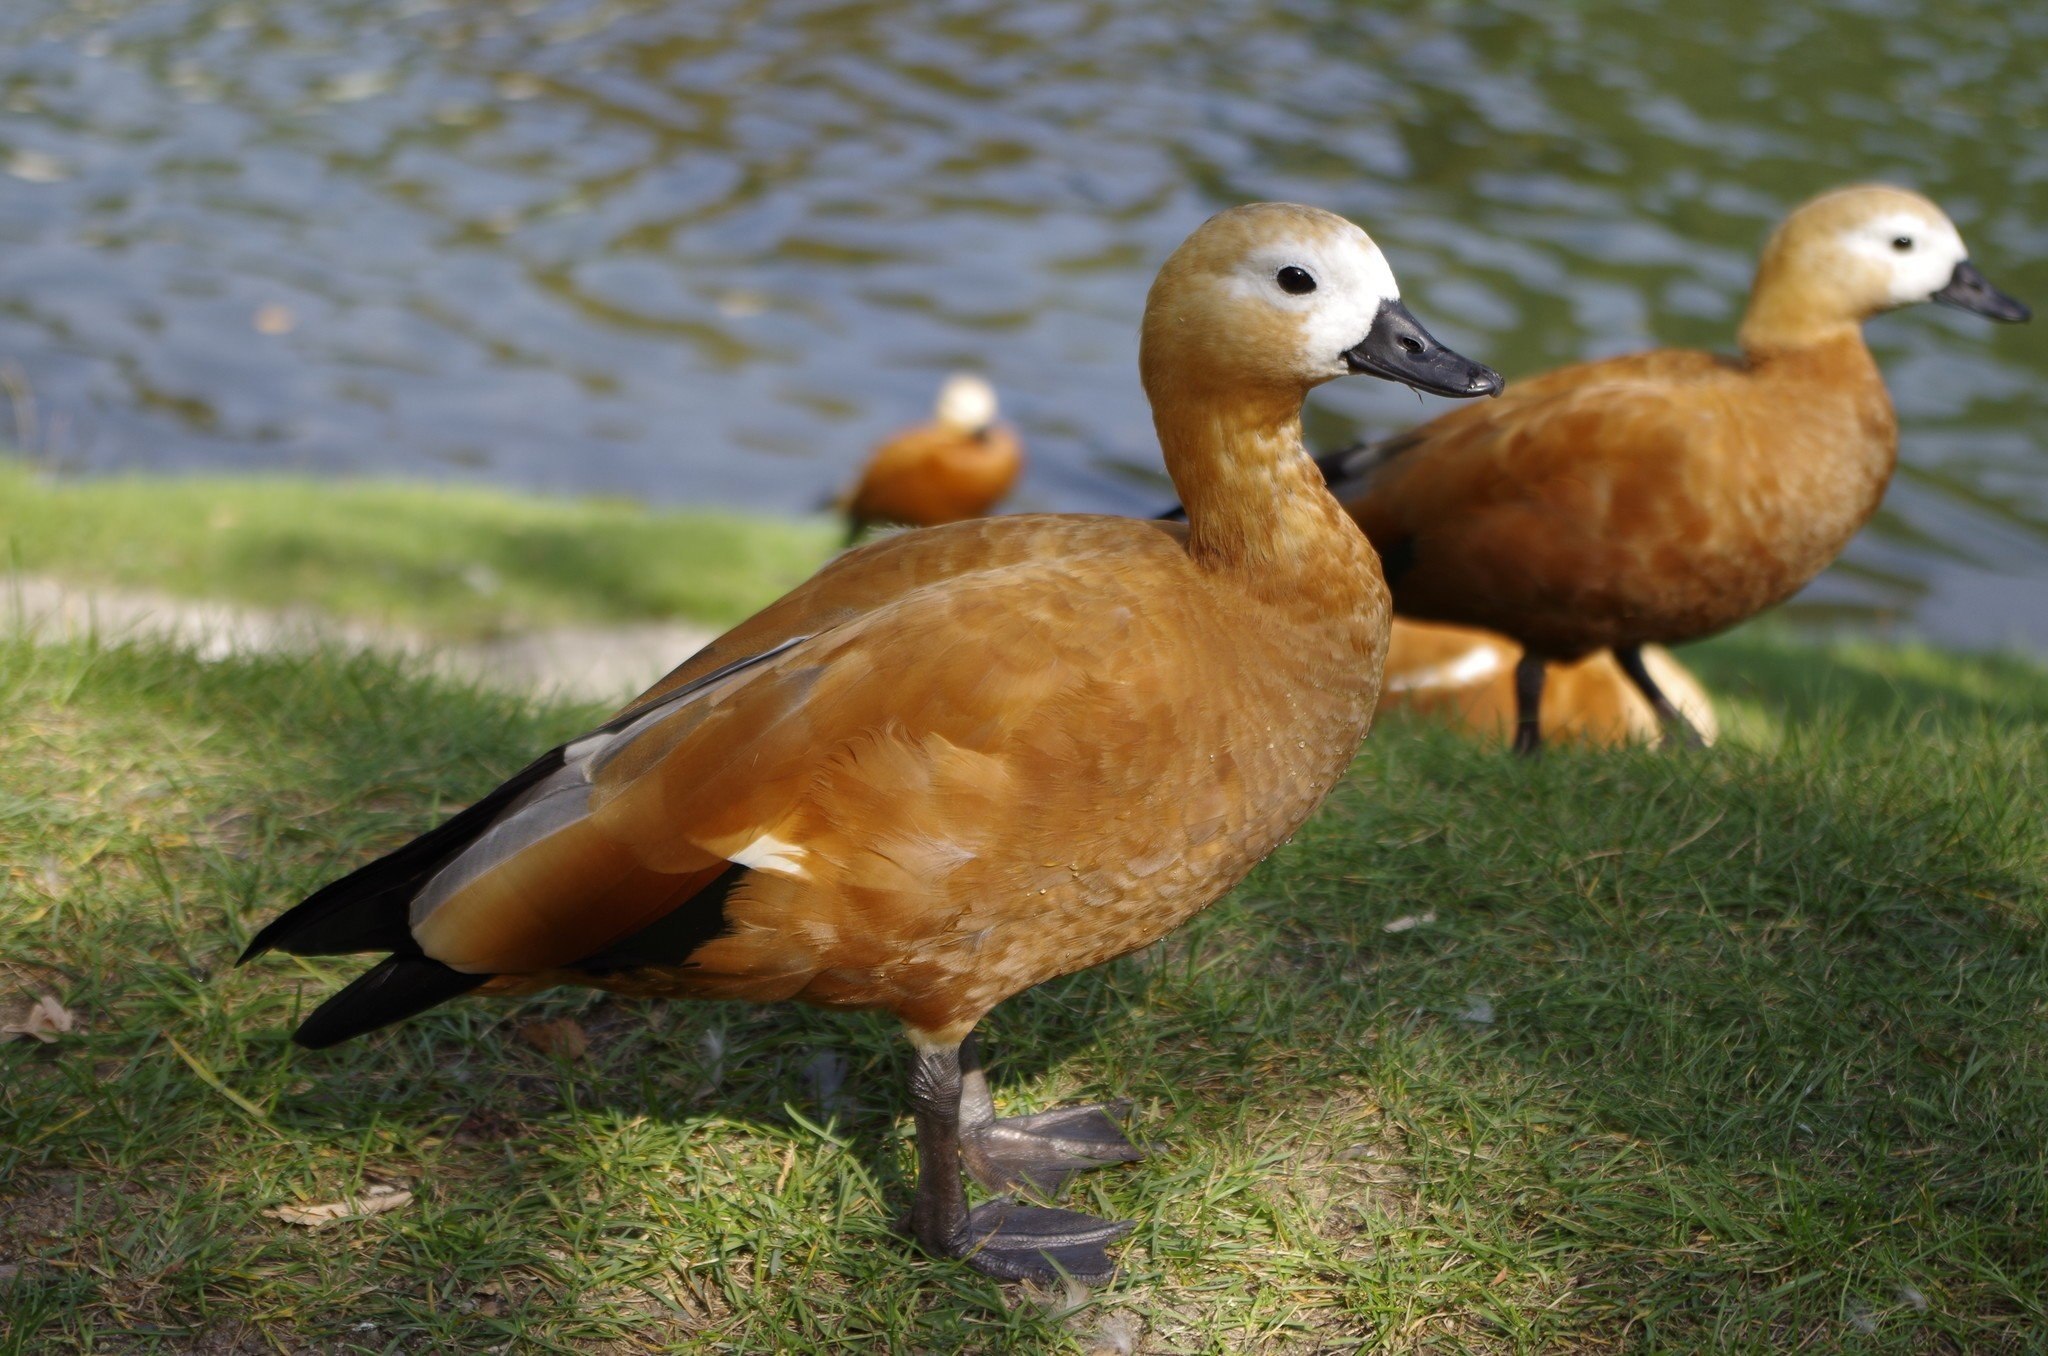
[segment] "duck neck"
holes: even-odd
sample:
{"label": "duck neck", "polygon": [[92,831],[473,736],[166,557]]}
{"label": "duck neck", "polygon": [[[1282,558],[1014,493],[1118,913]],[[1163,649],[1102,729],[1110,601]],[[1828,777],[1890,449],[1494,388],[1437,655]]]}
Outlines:
{"label": "duck neck", "polygon": [[1788,271],[1769,260],[1761,267],[1738,332],[1738,340],[1746,358],[1753,362],[1781,353],[1847,341],[1862,345],[1861,319],[1834,291],[1834,279],[1820,273]]}
{"label": "duck neck", "polygon": [[1155,422],[1170,475],[1187,511],[1190,555],[1202,570],[1231,578],[1240,588],[1276,606],[1313,609],[1324,615],[1341,601],[1332,594],[1375,594],[1382,589],[1377,558],[1363,535],[1330,494],[1302,442],[1299,394],[1286,393],[1266,400],[1166,401],[1155,408]]}
{"label": "duck neck", "polygon": [[1886,475],[1895,438],[1891,407],[1880,370],[1857,324],[1844,324],[1810,332],[1799,340],[1758,340],[1745,325],[1742,338],[1745,361],[1753,377],[1797,394],[1794,407],[1800,416],[1838,426],[1845,413],[1853,418],[1856,437],[1844,439],[1843,446],[1885,447]]}

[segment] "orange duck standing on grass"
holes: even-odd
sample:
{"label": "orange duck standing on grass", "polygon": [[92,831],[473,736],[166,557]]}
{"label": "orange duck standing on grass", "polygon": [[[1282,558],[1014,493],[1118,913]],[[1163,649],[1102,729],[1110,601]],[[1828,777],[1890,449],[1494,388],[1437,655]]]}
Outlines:
{"label": "orange duck standing on grass", "polygon": [[1515,748],[1531,753],[1540,745],[1547,668],[1607,650],[1656,711],[1669,737],[1696,742],[1700,735],[1648,670],[1642,647],[1694,640],[1726,629],[1789,597],[1830,564],[1877,508],[1896,465],[1897,430],[1882,376],[1861,334],[1862,322],[1883,311],[1931,299],[2000,321],[2025,321],[2028,308],[1993,288],[1971,263],[1959,232],[1936,205],[1914,192],[1874,184],[1827,192],[1795,210],[1766,243],[1739,336],[1740,358],[1667,348],[1567,367],[1519,382],[1502,400],[1452,413],[1379,445],[1323,459],[1333,489],[1378,549],[1401,617],[1487,628],[1517,642]]}
{"label": "orange duck standing on grass", "polygon": [[919,1167],[909,1228],[923,1248],[1001,1278],[1102,1280],[1123,1224],[1000,1197],[969,1208],[962,1174],[1000,1191],[1139,1156],[1100,1106],[997,1119],[972,1045],[975,1026],[997,1003],[1030,987],[1149,945],[1225,892],[1302,823],[1352,762],[1378,697],[1389,610],[1376,556],[1302,449],[1299,411],[1309,388],[1360,371],[1459,397],[1497,392],[1499,376],[1439,346],[1404,309],[1387,263],[1363,230],[1325,211],[1268,203],[1219,213],[1169,257],[1147,299],[1139,358],[1166,464],[1189,510],[1186,527],[1095,515],[1018,515],[903,533],[844,553],[801,587],[718,639],[603,725],[541,756],[462,813],[314,895],[261,930],[244,955],[384,953],[384,958],[309,1016],[295,1038],[318,1049],[469,993],[523,993],[566,982],[628,993],[881,1009],[901,1019],[914,1052],[909,1081]]}
{"label": "orange duck standing on grass", "polygon": [[932,421],[892,436],[875,450],[857,481],[832,502],[848,522],[847,545],[854,544],[874,525],[936,526],[985,516],[1011,491],[1023,468],[1023,449],[1015,431],[997,422],[996,392],[985,379],[967,372],[950,375],[936,399]]}

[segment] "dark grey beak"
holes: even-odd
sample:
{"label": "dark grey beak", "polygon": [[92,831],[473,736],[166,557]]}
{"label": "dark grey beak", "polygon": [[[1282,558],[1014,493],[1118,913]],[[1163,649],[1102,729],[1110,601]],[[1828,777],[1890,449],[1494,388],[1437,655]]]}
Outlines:
{"label": "dark grey beak", "polygon": [[2030,319],[2032,311],[2023,303],[1999,291],[1968,261],[1964,260],[1957,265],[1949,282],[1930,297],[1933,301],[1978,314],[2000,322],[2024,322]]}
{"label": "dark grey beak", "polygon": [[1447,348],[1434,339],[1399,301],[1383,301],[1365,338],[1341,355],[1351,372],[1372,374],[1427,392],[1457,398],[1499,394],[1505,385],[1498,373]]}

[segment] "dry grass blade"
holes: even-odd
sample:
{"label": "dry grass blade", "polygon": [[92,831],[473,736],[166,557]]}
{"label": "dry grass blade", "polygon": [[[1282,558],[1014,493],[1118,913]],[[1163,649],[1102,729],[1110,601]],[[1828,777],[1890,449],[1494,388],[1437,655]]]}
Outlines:
{"label": "dry grass blade", "polygon": [[192,1071],[206,1084],[274,1134],[283,1135],[271,1122],[263,1109],[231,1088],[208,1066],[173,1037],[166,1035],[166,1041]]}

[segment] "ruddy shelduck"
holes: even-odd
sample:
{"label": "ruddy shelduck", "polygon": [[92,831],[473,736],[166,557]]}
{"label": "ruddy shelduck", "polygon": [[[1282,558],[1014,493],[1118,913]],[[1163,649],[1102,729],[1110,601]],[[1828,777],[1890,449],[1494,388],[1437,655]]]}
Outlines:
{"label": "ruddy shelduck", "polygon": [[[1395,618],[1391,629],[1380,711],[1407,710],[1487,739],[1512,740],[1516,726],[1515,672],[1520,648],[1503,636],[1473,628]],[[1613,655],[1603,651],[1552,668],[1545,685],[1541,737],[1599,746],[1655,742],[1662,731],[1657,711],[1628,678]],[[1660,646],[1644,645],[1641,657],[1655,684],[1709,745],[1717,740],[1720,727],[1710,699],[1697,679]]]}
{"label": "ruddy shelduck", "polygon": [[984,378],[968,373],[955,373],[941,386],[931,421],[892,436],[876,449],[858,479],[834,502],[848,522],[847,545],[855,543],[872,525],[937,526],[987,515],[1010,491],[1021,473],[1024,458],[1021,442],[1013,429],[999,423],[995,390]]}
{"label": "ruddy shelduck", "polygon": [[1360,371],[1459,397],[1495,392],[1499,376],[1438,345],[1403,308],[1387,262],[1366,234],[1344,219],[1306,207],[1262,203],[1215,215],[1166,261],[1145,306],[1139,362],[1167,467],[1191,511],[1186,529],[1106,516],[1020,515],[902,533],[844,554],[801,587],[721,637],[600,727],[541,756],[463,813],[312,896],[261,931],[245,953],[391,953],[305,1020],[298,1041],[326,1047],[467,992],[518,993],[567,982],[630,993],[888,1010],[908,1029],[919,1176],[908,1227],[924,1248],[1002,1278],[1106,1277],[1121,1224],[999,1197],[969,1209],[962,1170],[992,1189],[1057,1183],[1069,1172],[1138,1155],[1099,1106],[997,1120],[970,1038],[995,1004],[1036,984],[1147,946],[1228,890],[1308,816],[1351,762],[1378,699],[1389,608],[1376,557],[1303,450],[1298,415],[1310,387]]}
{"label": "ruddy shelduck", "polygon": [[1452,413],[1380,445],[1324,460],[1335,490],[1380,552],[1399,615],[1483,627],[1518,641],[1516,748],[1536,750],[1546,667],[1607,649],[1657,711],[1669,735],[1696,741],[1698,736],[1646,669],[1641,646],[1689,641],[1726,629],[1789,597],[1827,566],[1875,511],[1895,468],[1897,441],[1892,404],[1860,328],[1875,313],[1931,299],[2001,321],[2027,320],[2027,308],[1993,288],[1970,262],[1958,230],[1932,201],[1900,188],[1871,185],[1829,191],[1796,209],[1766,242],[1739,334],[1740,358],[1668,348],[1571,366],[1519,382],[1504,400]]}

